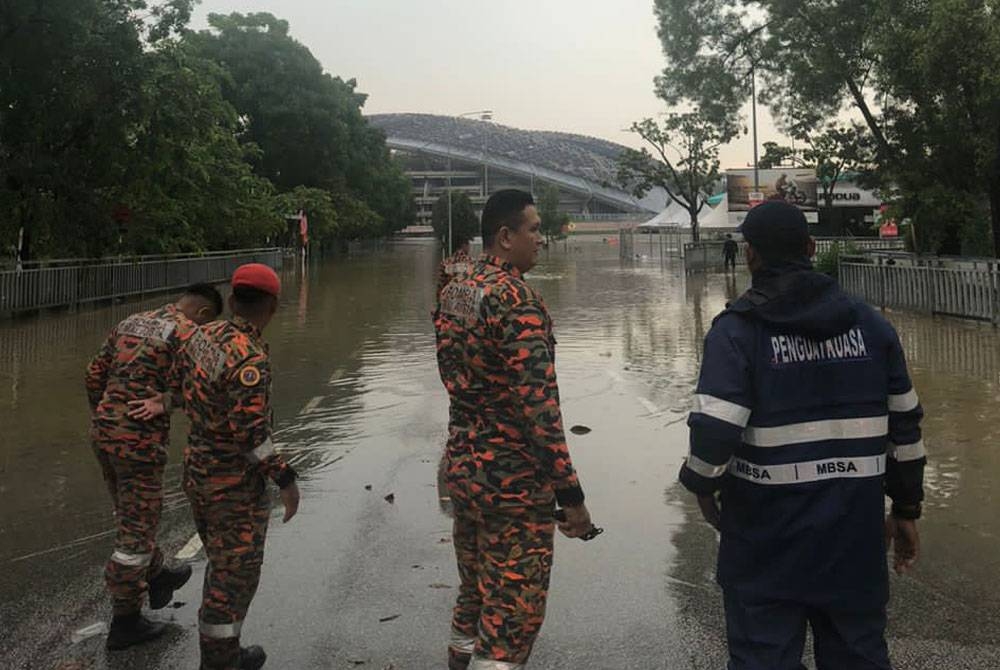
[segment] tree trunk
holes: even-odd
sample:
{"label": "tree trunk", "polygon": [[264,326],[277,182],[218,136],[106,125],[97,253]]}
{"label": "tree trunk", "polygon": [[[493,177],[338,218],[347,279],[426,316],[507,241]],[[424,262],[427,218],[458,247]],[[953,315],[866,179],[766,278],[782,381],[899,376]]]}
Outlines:
{"label": "tree trunk", "polygon": [[894,153],[865,99],[863,92],[857,84],[852,78],[848,77],[846,81],[848,87],[857,107],[861,112],[882,153],[886,158],[891,159],[894,157]]}
{"label": "tree trunk", "polygon": [[698,217],[698,209],[689,209],[691,220],[692,242],[700,242],[700,231]]}

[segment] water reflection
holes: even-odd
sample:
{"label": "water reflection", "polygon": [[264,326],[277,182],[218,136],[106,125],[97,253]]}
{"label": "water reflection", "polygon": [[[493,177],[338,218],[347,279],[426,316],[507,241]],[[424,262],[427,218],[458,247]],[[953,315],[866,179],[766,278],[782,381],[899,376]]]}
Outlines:
{"label": "water reflection", "polygon": [[[421,382],[434,365],[431,313],[436,252],[431,245],[399,245],[320,263],[289,263],[284,272],[285,299],[268,336],[275,368],[276,440],[305,474],[304,487],[333,486],[331,473],[353,449],[421,431],[443,441],[445,417],[429,412],[424,424],[413,426],[397,408],[421,402],[429,390]],[[111,326],[132,312],[161,304],[164,297],[139,302],[0,324],[0,532],[0,619],[8,621],[40,591],[64,589],[67,573],[96,574],[106,552],[111,525],[107,497],[87,439],[87,409],[82,387],[83,368]],[[686,277],[675,263],[618,259],[618,249],[598,241],[574,241],[549,250],[529,280],[543,293],[555,320],[562,392],[567,401],[585,404],[585,393],[604,398],[633,394],[639,403],[632,430],[660,429],[684,421],[701,361],[701,343],[713,319],[749,282],[745,274]],[[993,418],[1000,395],[1000,341],[992,328],[906,314],[891,314],[908,353],[916,385],[927,409],[926,436],[930,458],[922,585],[984,607],[1000,607],[1000,596],[979,588],[1000,572],[1000,523],[995,516],[994,480],[1000,471],[1000,446]],[[667,566],[670,588],[695,603],[711,591],[715,536],[699,523],[684,523],[676,532],[681,561]],[[185,501],[177,486],[184,422],[176,421],[170,457],[166,526],[186,521]],[[666,502],[682,518],[698,519],[688,497],[671,488]],[[683,437],[674,437],[650,457],[666,462],[678,459],[685,450]],[[929,628],[946,614],[936,613],[915,624]],[[718,612],[704,610],[702,618],[714,627]],[[969,624],[982,638],[996,629]],[[629,440],[627,421],[623,430],[614,439]],[[967,616],[982,614],[974,606]]]}

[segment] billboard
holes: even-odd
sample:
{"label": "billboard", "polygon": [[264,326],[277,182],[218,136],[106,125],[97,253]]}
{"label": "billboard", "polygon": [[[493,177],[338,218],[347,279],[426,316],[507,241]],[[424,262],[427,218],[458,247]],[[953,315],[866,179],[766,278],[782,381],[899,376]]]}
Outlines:
{"label": "billboard", "polygon": [[805,210],[816,210],[818,206],[818,182],[814,170],[810,169],[787,168],[787,169],[758,170],[758,183],[754,184],[754,173],[752,169],[729,170],[726,174],[729,212],[746,212],[761,201],[774,200],[784,200]]}

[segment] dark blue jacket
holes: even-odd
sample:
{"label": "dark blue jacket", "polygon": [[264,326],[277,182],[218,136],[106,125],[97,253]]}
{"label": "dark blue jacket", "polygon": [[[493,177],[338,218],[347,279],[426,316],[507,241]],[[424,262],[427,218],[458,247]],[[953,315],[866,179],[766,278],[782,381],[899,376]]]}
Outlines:
{"label": "dark blue jacket", "polygon": [[792,600],[822,606],[873,606],[887,599],[887,569],[884,534],[884,495],[903,505],[921,502],[925,456],[920,429],[922,410],[907,371],[904,355],[894,328],[875,310],[844,293],[832,279],[800,266],[754,275],[754,287],[717,318],[706,338],[703,366],[690,419],[690,454],[679,476],[686,488],[701,495],[721,491],[722,510],[718,581],[749,596]]}

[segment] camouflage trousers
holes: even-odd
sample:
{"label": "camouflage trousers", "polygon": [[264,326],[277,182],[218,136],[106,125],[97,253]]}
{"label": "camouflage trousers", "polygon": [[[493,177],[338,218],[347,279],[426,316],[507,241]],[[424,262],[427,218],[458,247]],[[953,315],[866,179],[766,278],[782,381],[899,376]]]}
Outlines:
{"label": "camouflage trousers", "polygon": [[163,556],[156,544],[156,535],[162,512],[164,463],[131,460],[105,451],[96,443],[94,449],[114,506],[117,529],[114,551],[105,568],[105,580],[113,602],[114,616],[132,614],[140,611],[151,580],[162,570]]}
{"label": "camouflage trousers", "polygon": [[521,508],[497,510],[479,510],[459,491],[453,490],[454,521],[453,540],[461,582],[452,622],[452,639],[449,648],[449,668],[462,668],[472,658],[501,662],[482,667],[518,667],[528,660],[544,619],[553,554],[554,523],[552,509]]}
{"label": "camouflage trousers", "polygon": [[253,473],[237,484],[223,488],[204,486],[185,475],[185,488],[191,504],[196,527],[205,549],[208,561],[204,582],[202,603],[199,615],[201,670],[238,670],[240,658],[240,630],[259,583],[270,508],[264,480],[259,474]]}

